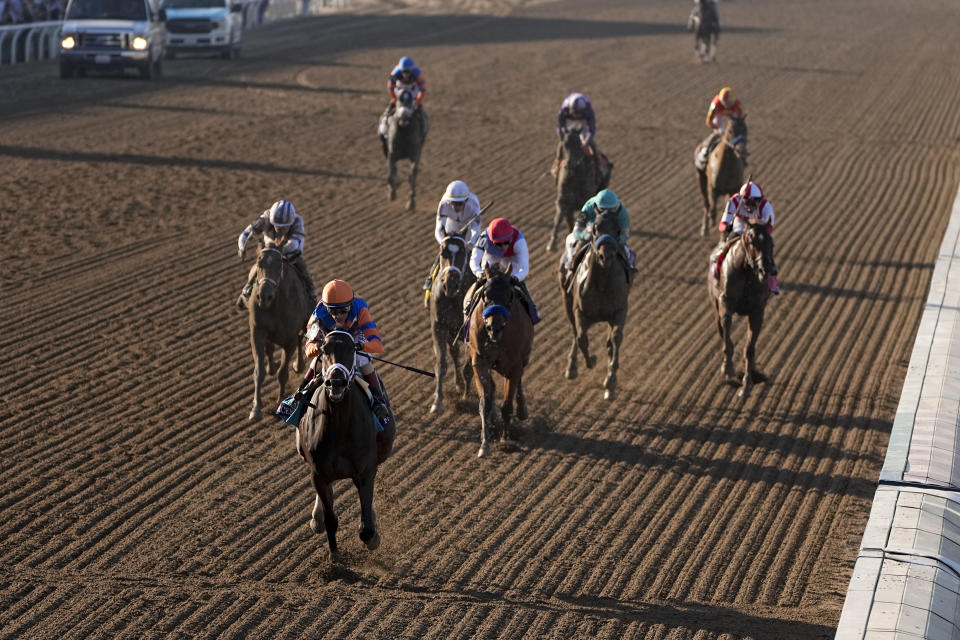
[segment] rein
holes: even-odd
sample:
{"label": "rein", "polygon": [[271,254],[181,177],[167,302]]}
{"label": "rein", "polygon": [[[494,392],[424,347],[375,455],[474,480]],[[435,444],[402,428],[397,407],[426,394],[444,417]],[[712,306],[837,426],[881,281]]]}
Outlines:
{"label": "rein", "polygon": [[264,272],[264,275],[258,279],[257,283],[261,286],[265,283],[268,283],[275,287],[279,287],[279,281],[283,279],[284,263],[282,259],[282,254],[280,250],[276,248],[271,247],[262,249],[262,254],[269,252],[274,252],[281,255],[280,270],[280,275],[278,280],[274,280],[266,275],[263,266],[259,267],[260,271]]}
{"label": "rein", "polygon": [[[340,362],[335,362],[328,367],[322,365],[322,358],[321,361],[321,374],[322,382],[325,386],[330,380],[330,374],[336,371],[340,371],[344,373],[348,385],[356,374],[356,355],[354,352],[353,360],[349,368]],[[334,330],[326,333],[325,344],[329,342],[330,336],[337,334],[345,336],[350,340],[352,345],[354,340],[353,336],[349,332],[341,330]]]}

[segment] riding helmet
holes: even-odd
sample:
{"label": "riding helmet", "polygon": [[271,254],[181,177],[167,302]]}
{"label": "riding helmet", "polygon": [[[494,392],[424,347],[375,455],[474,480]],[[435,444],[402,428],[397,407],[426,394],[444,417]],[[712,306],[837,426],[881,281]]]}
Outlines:
{"label": "riding helmet", "polygon": [[460,180],[456,180],[449,183],[442,199],[448,202],[462,202],[468,199],[470,195],[470,191],[466,183]]}
{"label": "riding helmet", "polygon": [[513,237],[515,229],[506,219],[501,217],[491,221],[487,229],[487,235],[492,242],[497,243],[510,241]]}
{"label": "riding helmet", "polygon": [[354,293],[348,283],[340,279],[334,279],[326,284],[323,289],[321,299],[324,305],[328,307],[342,307],[348,305],[353,301]]}
{"label": "riding helmet", "polygon": [[286,227],[292,225],[294,221],[296,213],[293,205],[289,201],[283,200],[277,200],[271,207],[269,211],[269,222],[275,227]]}
{"label": "riding helmet", "polygon": [[408,56],[403,56],[398,62],[397,67],[402,71],[412,71],[416,66],[412,58]]}
{"label": "riding helmet", "polygon": [[721,103],[724,107],[728,108],[732,107],[735,101],[734,96],[730,87],[725,87],[720,90],[718,96]]}
{"label": "riding helmet", "polygon": [[763,197],[763,192],[759,185],[752,181],[743,184],[739,192],[740,196],[745,199],[749,200],[760,201]]}
{"label": "riding helmet", "polygon": [[603,189],[597,194],[595,203],[596,209],[607,210],[613,210],[620,206],[621,202],[614,191],[610,189]]}

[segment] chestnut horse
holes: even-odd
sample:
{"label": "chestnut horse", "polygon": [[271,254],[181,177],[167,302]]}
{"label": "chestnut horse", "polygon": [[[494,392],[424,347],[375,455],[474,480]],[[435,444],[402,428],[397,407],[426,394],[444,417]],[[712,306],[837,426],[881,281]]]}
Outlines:
{"label": "chestnut horse", "polygon": [[748,316],[747,342],[744,349],[744,372],[739,397],[744,398],[749,396],[754,382],[764,381],[765,377],[756,367],[755,348],[763,323],[766,303],[770,296],[767,276],[778,273],[773,257],[774,245],[772,237],[765,225],[751,225],[738,237],[732,238],[721,266],[719,278],[714,276],[712,262],[707,277],[708,291],[714,308],[716,325],[723,345],[723,361],[720,373],[729,381],[736,380],[732,358],[734,347],[731,336],[733,314]]}
{"label": "chestnut horse", "polygon": [[709,154],[705,170],[698,169],[698,179],[703,202],[703,219],[700,233],[701,237],[705,236],[708,228],[717,225],[717,206],[720,196],[737,194],[743,182],[743,174],[747,156],[747,128],[744,117],[729,116],[722,138]]}
{"label": "chestnut horse", "polygon": [[486,279],[469,319],[469,346],[476,387],[479,395],[479,409],[481,421],[481,444],[477,457],[490,455],[491,424],[495,388],[491,371],[499,372],[505,379],[504,401],[501,407],[502,428],[501,442],[509,442],[514,399],[517,405],[516,415],[521,420],[527,419],[528,413],[522,383],[522,375],[528,363],[533,343],[533,324],[519,293],[515,291],[511,276],[494,265],[484,268]]}
{"label": "chestnut horse", "polygon": [[[295,372],[304,370],[302,343],[302,334],[315,304],[309,297],[296,270],[290,267],[277,248],[260,248],[256,264],[257,272],[256,280],[247,305],[249,319],[250,339],[254,362],[254,394],[253,407],[249,415],[249,421],[259,420],[262,414],[262,391],[265,374],[278,372],[279,391],[278,402],[285,398],[288,379],[288,364],[296,353]],[[282,349],[279,367],[274,364],[273,353],[275,346]]]}
{"label": "chestnut horse", "polygon": [[470,252],[468,245],[460,235],[446,236],[440,248],[439,270],[431,288],[430,305],[431,330],[435,360],[435,392],[430,412],[436,414],[444,412],[442,383],[447,367],[446,356],[448,350],[453,363],[456,387],[461,399],[466,399],[467,381],[471,374],[470,361],[464,357],[462,341],[457,339],[463,320],[463,297],[468,288],[476,281],[469,265]]}
{"label": "chestnut horse", "polygon": [[325,531],[331,554],[338,553],[336,538],[338,519],[334,511],[333,481],[351,478],[359,494],[361,515],[360,538],[370,550],[376,549],[381,542],[374,505],[374,481],[378,467],[390,454],[393,442],[384,442],[378,452],[377,433],[378,429],[367,394],[356,380],[356,348],[353,336],[346,331],[334,330],[326,334],[321,350],[320,361],[321,371],[317,374],[320,387],[299,423],[296,436],[297,451],[309,466],[311,482],[316,494],[310,526],[317,535]]}

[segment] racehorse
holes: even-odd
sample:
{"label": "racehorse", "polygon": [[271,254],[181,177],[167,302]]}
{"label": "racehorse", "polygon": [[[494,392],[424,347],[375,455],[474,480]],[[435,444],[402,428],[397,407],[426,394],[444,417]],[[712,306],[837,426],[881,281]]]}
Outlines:
{"label": "racehorse", "polygon": [[743,174],[747,156],[747,128],[745,117],[729,116],[721,139],[709,154],[706,167],[698,170],[698,179],[703,202],[703,219],[700,233],[701,237],[705,236],[708,228],[716,225],[717,205],[720,196],[737,194],[743,182]]}
{"label": "racehorse", "polygon": [[584,250],[583,257],[570,278],[569,286],[565,286],[562,274],[559,279],[567,316],[574,334],[565,375],[567,379],[577,378],[577,349],[582,352],[588,369],[594,368],[597,358],[589,353],[588,328],[595,323],[606,322],[609,328],[606,345],[609,362],[607,375],[603,384],[605,390],[604,399],[611,400],[616,397],[616,381],[619,364],[619,352],[628,306],[628,296],[631,283],[630,268],[625,255],[621,252],[618,241],[619,229],[617,213],[601,215],[594,223],[594,239]]}
{"label": "racehorse", "polygon": [[745,367],[739,397],[744,398],[749,396],[753,383],[766,379],[755,366],[755,347],[762,327],[766,302],[770,296],[768,276],[777,272],[773,256],[774,246],[772,237],[765,225],[749,225],[742,235],[730,239],[727,251],[720,268],[720,278],[714,276],[712,263],[707,277],[708,291],[714,307],[716,324],[723,344],[724,359],[721,370],[723,377],[732,382],[735,378],[732,356],[734,347],[731,335],[733,314],[748,316],[747,342],[744,349]]}
{"label": "racehorse", "polygon": [[695,51],[700,62],[714,61],[720,30],[720,24],[715,2],[701,0],[692,11],[689,18],[687,28],[695,33]]}
{"label": "racehorse", "polygon": [[415,105],[416,93],[412,88],[404,88],[399,94],[395,110],[387,119],[388,198],[392,201],[396,199],[398,183],[396,162],[405,158],[411,162],[409,177],[410,193],[406,210],[411,211],[415,209],[416,182],[421,152],[430,124],[424,109]]}
{"label": "racehorse", "polygon": [[479,397],[479,409],[481,421],[481,442],[478,457],[490,455],[491,424],[495,387],[491,371],[499,372],[505,379],[504,401],[501,407],[502,430],[501,442],[510,442],[510,425],[515,399],[517,406],[516,416],[521,420],[526,420],[528,412],[522,385],[523,372],[529,361],[533,340],[533,326],[529,314],[514,287],[508,269],[504,273],[496,264],[484,268],[486,279],[469,319],[469,347],[475,382]]}
{"label": "racehorse", "polygon": [[439,268],[431,290],[430,313],[435,363],[436,387],[430,412],[435,414],[444,412],[442,382],[447,369],[446,354],[448,349],[453,362],[456,387],[462,400],[466,398],[467,380],[471,374],[470,363],[465,357],[461,364],[462,344],[457,338],[463,321],[463,295],[476,280],[469,266],[469,248],[461,235],[451,235],[446,237],[440,247]]}
{"label": "racehorse", "polygon": [[381,542],[374,505],[374,482],[379,464],[388,456],[392,441],[378,455],[376,423],[367,394],[356,380],[356,357],[354,337],[346,331],[332,330],[326,334],[321,348],[319,380],[320,389],[314,395],[297,427],[296,442],[297,450],[310,469],[311,482],[316,494],[310,526],[317,535],[325,531],[331,554],[338,553],[336,538],[338,519],[334,511],[333,481],[351,478],[359,494],[361,518],[359,537],[371,551],[376,549]]}
{"label": "racehorse", "polygon": [[[286,387],[289,375],[288,366],[292,356],[296,353],[295,371],[304,371],[302,333],[315,304],[310,300],[303,284],[295,269],[291,268],[277,248],[270,247],[259,250],[256,267],[257,273],[255,284],[247,303],[251,344],[254,362],[254,394],[253,407],[249,415],[249,421],[259,420],[262,414],[262,391],[265,374],[277,372],[278,381],[280,386],[278,402],[286,396]],[[279,367],[274,366],[273,352],[276,345],[282,349]]]}
{"label": "racehorse", "polygon": [[595,155],[588,155],[582,147],[579,130],[572,129],[566,133],[562,143],[556,181],[556,209],[554,225],[546,250],[550,253],[556,249],[557,239],[561,226],[565,221],[567,234],[573,229],[575,219],[584,203],[598,192],[598,186],[596,166],[597,159]]}

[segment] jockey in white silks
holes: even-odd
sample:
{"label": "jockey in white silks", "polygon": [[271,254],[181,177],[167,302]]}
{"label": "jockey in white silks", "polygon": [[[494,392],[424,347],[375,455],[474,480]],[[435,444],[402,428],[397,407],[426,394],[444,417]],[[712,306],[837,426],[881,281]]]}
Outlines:
{"label": "jockey in white silks", "polygon": [[[468,251],[472,251],[482,232],[480,203],[476,195],[471,192],[465,182],[456,179],[448,185],[437,207],[435,230],[435,239],[441,246],[448,236],[456,235],[463,238]],[[428,303],[432,284],[438,270],[439,254],[432,266],[423,286],[425,293],[425,307]]]}
{"label": "jockey in white silks", "polygon": [[[279,249],[283,257],[300,275],[307,288],[311,304],[315,304],[317,297],[309,270],[302,256],[305,239],[305,227],[303,219],[295,210],[291,202],[284,200],[278,200],[242,231],[238,239],[238,252],[242,259],[245,254],[247,244],[255,236],[263,236],[263,247]],[[256,278],[257,268],[255,263],[249,272],[247,281],[237,301],[237,307],[245,308]]]}

